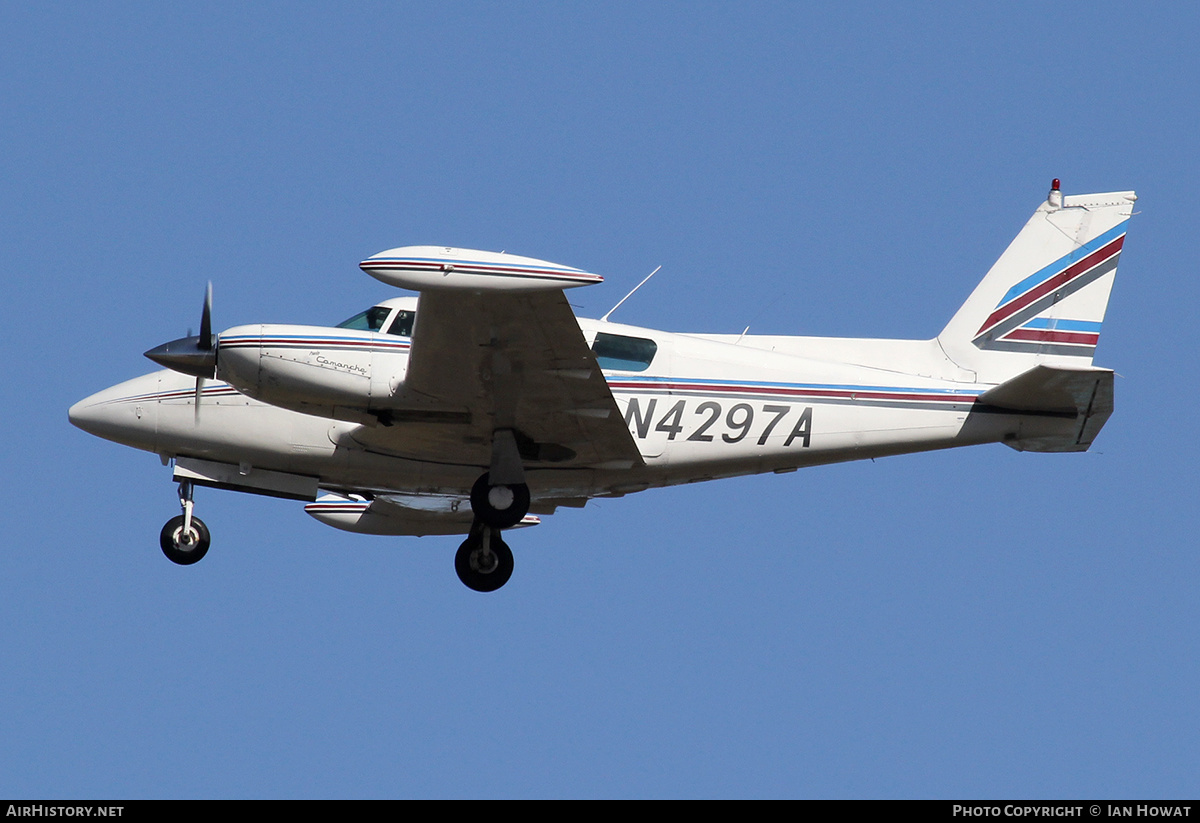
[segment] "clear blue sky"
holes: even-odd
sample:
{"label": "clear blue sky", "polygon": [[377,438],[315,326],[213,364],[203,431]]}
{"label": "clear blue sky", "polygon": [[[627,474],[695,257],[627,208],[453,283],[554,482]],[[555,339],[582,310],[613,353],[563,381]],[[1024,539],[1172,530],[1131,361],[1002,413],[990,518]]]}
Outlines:
{"label": "clear blue sky", "polygon": [[[1190,4],[1068,3],[1045,4],[471,3],[4,4],[0,6],[0,242],[5,269],[0,589],[0,796],[191,797],[496,796],[1195,797],[1200,771],[1200,624],[1194,328],[1200,278],[1183,248],[1196,238],[1200,13]],[[934,336],[1058,178],[1069,193],[1134,188],[1140,195],[1096,361],[1119,372],[1116,413],[1088,455],[1022,455],[998,445],[652,492],[561,513],[514,537],[516,574],[495,596],[472,594],[453,575],[454,538],[396,539],[348,535],[315,523],[298,504],[202,489],[197,507],[215,534],[212,552],[195,568],[174,567],[158,552],[157,531],[178,510],[169,470],[155,459],[70,428],[65,409],[83,396],[153,368],[140,352],[196,327],[205,281],[214,281],[216,328],[249,322],[334,323],[393,292],[356,269],[358,260],[392,246],[430,243],[512,251],[603,273],[607,284],[571,294],[583,315],[599,316],[657,264],[664,269],[613,319],[671,330],[905,337]]]}

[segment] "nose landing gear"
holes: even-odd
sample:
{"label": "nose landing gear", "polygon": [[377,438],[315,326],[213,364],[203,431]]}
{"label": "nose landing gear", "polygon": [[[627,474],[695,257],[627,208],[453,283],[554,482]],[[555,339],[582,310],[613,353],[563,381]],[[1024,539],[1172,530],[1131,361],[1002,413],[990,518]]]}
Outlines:
{"label": "nose landing gear", "polygon": [[191,565],[202,559],[208,551],[211,540],[209,531],[203,521],[193,515],[193,490],[192,483],[185,480],[179,484],[179,496],[183,514],[173,518],[165,524],[160,534],[160,547],[167,558],[178,565]]}

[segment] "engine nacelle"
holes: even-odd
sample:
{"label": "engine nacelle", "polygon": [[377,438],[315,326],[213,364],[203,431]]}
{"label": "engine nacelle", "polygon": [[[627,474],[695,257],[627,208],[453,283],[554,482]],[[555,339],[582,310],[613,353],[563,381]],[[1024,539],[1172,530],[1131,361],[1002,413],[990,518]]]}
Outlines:
{"label": "engine nacelle", "polygon": [[402,384],[407,367],[410,341],[393,335],[364,331],[288,325],[249,325],[229,329],[218,337],[217,376],[248,396],[270,404],[306,413],[340,417],[339,410],[379,411],[389,409]]}
{"label": "engine nacelle", "polygon": [[[320,522],[345,531],[364,534],[387,535],[410,535],[416,532],[400,519],[371,511],[372,501],[359,498],[349,498],[333,494],[326,494],[305,506],[305,512]],[[466,533],[471,525],[467,523],[465,528],[458,524],[453,524],[459,528],[450,533]]]}
{"label": "engine nacelle", "polygon": [[[348,497],[330,493],[305,506],[306,513],[325,524],[349,532],[380,535],[439,535],[468,534],[474,521],[468,498],[464,495],[425,496],[409,495],[391,495],[381,496],[369,501],[359,497]],[[540,524],[540,518],[527,514],[514,528],[534,526]]]}

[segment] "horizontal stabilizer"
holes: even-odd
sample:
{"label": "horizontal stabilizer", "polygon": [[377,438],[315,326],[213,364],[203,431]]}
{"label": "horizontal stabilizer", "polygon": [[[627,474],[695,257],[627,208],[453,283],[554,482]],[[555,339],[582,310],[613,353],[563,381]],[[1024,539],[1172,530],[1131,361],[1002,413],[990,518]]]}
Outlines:
{"label": "horizontal stabilizer", "polygon": [[1114,405],[1113,382],[1114,372],[1101,368],[1039,365],[983,393],[977,400],[983,405],[1021,412],[1071,416],[1075,422],[1068,433],[1019,439],[1006,443],[1017,450],[1047,452],[1086,451],[1113,411]]}

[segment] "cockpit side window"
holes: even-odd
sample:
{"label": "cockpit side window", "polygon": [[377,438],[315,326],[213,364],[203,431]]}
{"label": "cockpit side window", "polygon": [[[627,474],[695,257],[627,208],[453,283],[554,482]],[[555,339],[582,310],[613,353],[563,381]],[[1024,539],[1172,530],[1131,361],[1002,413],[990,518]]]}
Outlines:
{"label": "cockpit side window", "polygon": [[356,330],[379,331],[391,312],[390,308],[382,306],[374,306],[338,324],[337,328]]}
{"label": "cockpit side window", "polygon": [[602,370],[644,371],[649,367],[657,351],[657,344],[652,340],[648,339],[609,334],[601,332],[597,334],[592,349]]}
{"label": "cockpit side window", "polygon": [[399,310],[396,315],[387,331],[390,334],[407,337],[411,337],[413,329],[415,317],[415,311],[405,310]]}

